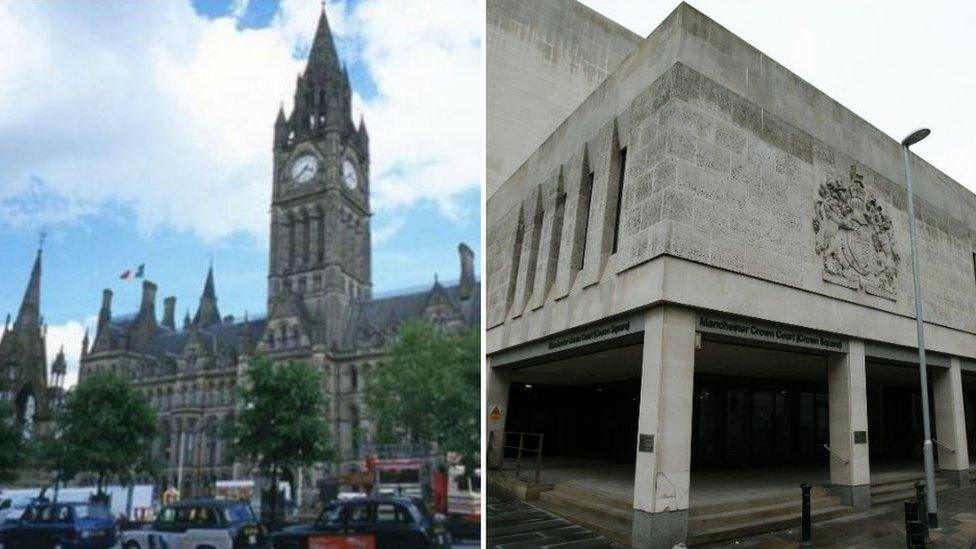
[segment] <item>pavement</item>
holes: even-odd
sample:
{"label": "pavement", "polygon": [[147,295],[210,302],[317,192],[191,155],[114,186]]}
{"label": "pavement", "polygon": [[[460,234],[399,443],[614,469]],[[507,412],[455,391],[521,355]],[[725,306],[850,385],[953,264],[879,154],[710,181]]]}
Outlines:
{"label": "pavement", "polygon": [[513,494],[490,486],[486,503],[487,511],[487,547],[499,549],[544,548],[573,549],[624,549],[624,547],[602,536],[516,498]]}
{"label": "pavement", "polygon": [[[621,545],[521,500],[504,491],[489,488],[487,500],[487,547],[498,549],[549,548],[570,549],[624,549]],[[813,547],[844,549],[888,549],[906,546],[903,502],[894,502],[865,511],[813,524],[812,533]],[[926,549],[976,549],[976,486],[939,492],[938,497],[940,528],[930,532],[931,543]],[[799,525],[792,529],[699,546],[705,548],[733,547],[755,549],[796,549],[799,545],[800,530]]]}
{"label": "pavement", "polygon": [[[814,523],[812,529],[813,547],[845,549],[888,549],[906,546],[904,519],[904,503],[899,501],[876,507],[869,510],[822,522]],[[976,549],[976,486],[938,492],[939,529],[930,531],[931,544],[927,548],[953,548]],[[728,542],[703,545],[707,548],[730,547],[757,549],[774,549],[797,548],[800,534],[799,524],[796,528],[744,538]]]}

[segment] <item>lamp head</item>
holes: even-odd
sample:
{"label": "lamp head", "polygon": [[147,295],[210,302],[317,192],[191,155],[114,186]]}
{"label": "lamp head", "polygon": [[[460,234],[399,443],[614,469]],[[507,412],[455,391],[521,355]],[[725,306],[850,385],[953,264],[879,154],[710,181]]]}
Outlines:
{"label": "lamp head", "polygon": [[928,128],[922,128],[915,131],[903,139],[901,143],[903,147],[909,147],[913,145],[927,137],[931,132]]}

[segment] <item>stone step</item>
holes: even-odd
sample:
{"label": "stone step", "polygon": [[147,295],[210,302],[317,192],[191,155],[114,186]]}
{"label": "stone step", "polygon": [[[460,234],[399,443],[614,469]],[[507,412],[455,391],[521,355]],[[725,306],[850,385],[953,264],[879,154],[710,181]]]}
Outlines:
{"label": "stone step", "polygon": [[[728,540],[773,531],[796,527],[800,527],[801,513],[798,509],[796,510],[750,522],[719,525],[706,529],[695,531],[689,531],[688,544],[693,545]],[[811,521],[816,522],[838,517],[853,512],[851,507],[838,505],[830,507],[816,508],[811,509]]]}
{"label": "stone step", "polygon": [[601,517],[608,522],[629,527],[633,517],[632,509],[623,510],[615,507],[607,506],[588,498],[583,498],[554,490],[540,493],[539,501],[571,510],[583,512]]}
{"label": "stone step", "polygon": [[914,489],[909,490],[889,492],[876,495],[872,494],[871,502],[872,506],[883,505],[895,501],[905,501],[907,500],[916,501],[916,493]]}
{"label": "stone step", "polygon": [[[794,501],[774,503],[765,505],[757,505],[753,502],[742,502],[741,508],[705,515],[697,515],[689,517],[689,532],[693,532],[705,530],[721,525],[747,524],[787,514],[799,514],[802,509],[802,502],[796,497]],[[835,508],[841,505],[840,497],[822,496],[811,499],[811,512],[821,509]]]}
{"label": "stone step", "polygon": [[[692,506],[689,511],[690,517],[719,513],[743,508],[745,505],[758,506],[764,506],[779,503],[795,502],[799,504],[801,500],[801,492],[799,486],[795,489],[773,492],[759,496],[737,499],[733,499]],[[812,498],[825,497],[830,497],[829,489],[822,486],[812,486],[811,491]]]}
{"label": "stone step", "polygon": [[621,524],[615,521],[609,521],[603,516],[590,511],[585,511],[567,507],[544,500],[540,497],[539,501],[534,503],[540,508],[562,517],[573,523],[588,529],[619,543],[629,546],[631,539],[631,523]]}
{"label": "stone step", "polygon": [[582,499],[588,502],[592,502],[596,505],[609,507],[630,512],[633,508],[633,501],[632,497],[623,497],[619,495],[595,489],[585,488],[566,483],[558,483],[553,485],[553,491],[569,497]]}
{"label": "stone step", "polygon": [[[908,491],[915,492],[915,485],[918,480],[910,480],[880,484],[871,484],[871,490],[872,500],[876,495],[878,496],[890,493],[897,492]],[[952,484],[947,480],[939,477],[936,481],[936,490],[939,491],[952,487]]]}

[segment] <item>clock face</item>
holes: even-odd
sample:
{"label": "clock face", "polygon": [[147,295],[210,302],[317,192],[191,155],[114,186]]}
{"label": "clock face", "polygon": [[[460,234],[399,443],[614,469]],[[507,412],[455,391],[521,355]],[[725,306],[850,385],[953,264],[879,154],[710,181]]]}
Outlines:
{"label": "clock face", "polygon": [[313,154],[305,154],[296,159],[292,164],[291,173],[292,180],[296,183],[303,184],[311,181],[318,171],[318,160]]}
{"label": "clock face", "polygon": [[344,181],[346,185],[349,189],[355,189],[358,185],[358,173],[356,168],[352,161],[348,159],[344,160],[342,168]]}

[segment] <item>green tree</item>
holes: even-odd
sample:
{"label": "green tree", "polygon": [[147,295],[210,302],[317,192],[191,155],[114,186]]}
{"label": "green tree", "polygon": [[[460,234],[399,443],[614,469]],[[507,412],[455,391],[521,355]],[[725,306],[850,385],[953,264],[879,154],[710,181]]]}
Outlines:
{"label": "green tree", "polygon": [[97,475],[97,493],[101,496],[108,481],[113,477],[126,480],[136,471],[148,471],[151,444],[156,434],[156,416],[143,394],[121,378],[111,373],[96,373],[85,378],[67,394],[63,410],[56,416],[54,433],[40,446],[45,460],[61,480],[68,481],[80,472],[87,471]]}
{"label": "green tree", "polygon": [[475,462],[480,448],[480,332],[476,330],[453,333],[439,329],[427,322],[413,321],[402,325],[386,359],[369,376],[364,390],[366,402],[371,415],[377,422],[377,436],[381,442],[407,441],[424,445],[436,444],[440,451],[460,452],[468,466]]}
{"label": "green tree", "polygon": [[246,382],[239,391],[239,397],[243,406],[235,418],[226,425],[224,433],[232,456],[238,460],[255,465],[263,476],[271,480],[270,512],[274,522],[278,519],[277,490],[279,478],[297,468],[329,459],[331,455],[331,439],[327,420],[328,402],[324,389],[323,377],[318,370],[303,362],[288,362],[274,363],[265,357],[255,357],[249,364]]}
{"label": "green tree", "polygon": [[18,470],[28,462],[29,448],[23,437],[20,423],[17,418],[15,408],[11,400],[0,400],[0,482],[8,482],[16,478]]}

